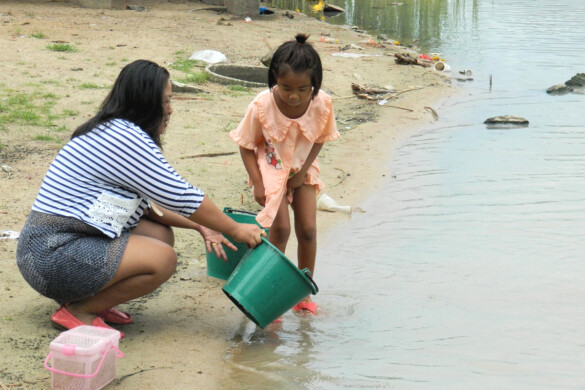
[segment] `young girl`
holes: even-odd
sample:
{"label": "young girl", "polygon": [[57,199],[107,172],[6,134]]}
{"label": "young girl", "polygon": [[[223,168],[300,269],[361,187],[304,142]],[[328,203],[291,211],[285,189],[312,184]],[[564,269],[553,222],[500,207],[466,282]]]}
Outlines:
{"label": "young girl", "polygon": [[[251,182],[255,199],[264,208],[256,218],[260,225],[270,229],[268,240],[284,254],[291,231],[288,205],[292,206],[296,236],[298,241],[298,268],[307,268],[314,274],[317,245],[316,238],[316,195],[324,186],[320,180],[317,156],[324,142],[335,140],[339,135],[337,130],[330,96],[320,90],[322,79],[322,68],[319,55],[311,45],[306,42],[308,35],[298,34],[295,40],[286,42],[275,51],[268,72],[268,89],[258,94],[249,106],[243,119],[230,136],[239,146],[241,156]],[[317,305],[307,297],[292,309],[298,311],[305,310],[315,314]]]}
{"label": "young girl", "polygon": [[221,212],[204,193],[181,177],[164,158],[160,150],[162,136],[172,113],[171,103],[172,89],[168,70],[150,61],[138,60],[124,67],[96,115],[76,129],[70,141],[61,149],[49,168],[18,241],[17,262],[24,279],[39,293],[56,301],[61,307],[50,316],[55,327],[69,329],[86,324],[101,327],[109,327],[104,323],[127,324],[132,322],[130,315],[114,308],[118,305],[152,292],[172,276],[177,264],[172,227],[197,230],[202,236],[208,251],[214,250],[218,257],[226,258],[222,245],[236,249],[219,231],[253,247],[261,242],[262,230],[254,224],[238,224]]}

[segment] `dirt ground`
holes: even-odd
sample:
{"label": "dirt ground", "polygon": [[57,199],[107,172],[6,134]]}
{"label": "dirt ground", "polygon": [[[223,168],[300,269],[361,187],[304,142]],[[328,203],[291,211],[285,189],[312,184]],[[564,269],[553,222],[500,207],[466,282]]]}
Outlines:
{"label": "dirt ground", "polygon": [[[134,1],[130,4],[147,8],[143,11],[84,9],[69,1],[47,2],[0,1],[0,10],[0,214],[0,231],[20,231],[28,214],[48,165],[75,127],[94,114],[123,66],[136,59],[147,58],[167,67],[174,80],[196,79],[204,73],[200,63],[189,70],[184,67],[185,61],[194,51],[210,49],[224,53],[231,64],[260,66],[259,58],[300,31],[306,33],[321,55],[324,67],[323,89],[332,95],[341,139],[325,145],[320,156],[325,192],[341,204],[356,206],[388,176],[388,163],[396,146],[419,126],[434,120],[437,102],[456,91],[449,78],[426,67],[395,64],[394,53],[405,53],[407,48],[389,43],[378,45],[373,37],[347,27],[335,26],[298,13],[252,17],[251,22],[225,13],[223,9],[192,1]],[[179,267],[171,280],[151,295],[121,306],[133,315],[135,323],[121,328],[126,334],[120,345],[126,356],[118,361],[117,379],[107,388],[132,389],[220,389],[230,374],[230,362],[224,357],[230,334],[248,320],[221,292],[222,282],[207,276],[204,247],[200,235],[176,230]],[[239,122],[249,101],[263,88],[242,88],[210,82],[189,81],[203,91],[197,94],[176,93],[173,99],[174,112],[164,139],[164,154],[180,174],[204,191],[218,205],[257,211],[247,184],[247,178],[236,148],[227,135]],[[42,367],[51,341],[60,333],[50,326],[49,316],[57,307],[55,303],[37,294],[24,282],[15,264],[16,239],[0,239],[0,389],[49,389],[50,373]],[[386,105],[354,96],[352,84],[392,88]],[[320,232],[349,219],[348,215],[319,211],[318,218]],[[295,262],[293,238],[286,255]],[[337,39],[334,43],[321,42],[321,36]],[[354,59],[346,53],[364,55]],[[320,271],[317,259],[316,281]],[[354,44],[348,51],[339,49]]]}

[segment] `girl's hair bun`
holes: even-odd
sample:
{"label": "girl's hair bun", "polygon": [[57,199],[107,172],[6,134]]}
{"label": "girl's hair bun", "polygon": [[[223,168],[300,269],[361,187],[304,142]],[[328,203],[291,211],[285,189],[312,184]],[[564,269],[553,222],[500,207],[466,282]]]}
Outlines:
{"label": "girl's hair bun", "polygon": [[300,33],[295,36],[296,43],[301,44],[301,45],[305,43],[309,37],[308,35],[301,33]]}

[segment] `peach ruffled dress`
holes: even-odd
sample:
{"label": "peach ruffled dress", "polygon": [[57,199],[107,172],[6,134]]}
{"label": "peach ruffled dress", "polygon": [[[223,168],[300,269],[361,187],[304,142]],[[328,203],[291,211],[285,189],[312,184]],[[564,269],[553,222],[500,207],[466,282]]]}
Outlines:
{"label": "peach ruffled dress", "polygon": [[[288,179],[301,169],[314,144],[332,141],[339,138],[333,110],[331,97],[321,90],[311,101],[305,113],[299,118],[291,119],[282,114],[276,104],[271,90],[265,90],[256,96],[248,107],[244,117],[236,129],[229,133],[230,138],[240,146],[250,150],[254,150],[266,193],[266,200],[264,209],[257,215],[256,220],[263,227],[270,227],[276,215],[282,198],[286,192],[286,184]],[[316,186],[318,192],[325,188],[319,177],[319,164],[316,158],[307,172],[305,183]]]}

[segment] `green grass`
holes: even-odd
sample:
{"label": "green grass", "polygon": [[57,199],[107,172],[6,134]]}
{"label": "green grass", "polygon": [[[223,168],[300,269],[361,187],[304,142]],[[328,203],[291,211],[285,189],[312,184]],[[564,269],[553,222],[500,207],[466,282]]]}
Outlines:
{"label": "green grass", "polygon": [[228,88],[230,91],[239,92],[248,92],[249,90],[250,89],[244,86],[238,85],[229,85]]}
{"label": "green grass", "polygon": [[56,134],[60,133],[69,132],[70,129],[63,124],[63,119],[77,117],[80,115],[78,111],[63,107],[61,112],[55,112],[55,107],[62,96],[58,96],[53,92],[47,91],[42,89],[42,85],[33,86],[32,92],[28,91],[21,91],[8,88],[4,84],[0,84],[0,131],[10,131],[14,129],[19,132],[19,128],[14,126],[23,126],[29,129],[33,127],[39,127],[44,129],[43,135],[29,136],[38,141],[44,141],[62,143],[62,136]]}
{"label": "green grass", "polygon": [[25,123],[34,124],[39,123],[41,116],[34,109],[28,108],[19,109],[13,110],[11,118],[15,121],[20,121]]}
{"label": "green grass", "polygon": [[57,101],[56,95],[52,93],[40,92],[28,93],[4,88],[1,92],[4,97],[0,102],[0,127],[4,128],[8,124],[20,124],[24,125],[49,127],[54,126],[54,120],[59,117],[51,112]]}
{"label": "green grass", "polygon": [[199,61],[185,59],[185,60],[178,59],[180,60],[175,60],[169,67],[172,69],[184,72],[184,73],[188,73],[192,71],[193,67],[197,65]]}
{"label": "green grass", "polygon": [[76,110],[64,109],[62,113],[62,116],[65,117],[75,117],[79,115],[79,112],[75,111]]}
{"label": "green grass", "polygon": [[187,84],[193,83],[198,84],[202,84],[206,83],[209,79],[209,74],[205,72],[198,72],[194,73],[187,73],[184,78],[180,79],[178,79],[179,82]]}
{"label": "green grass", "polygon": [[[184,73],[184,77],[172,77],[178,81],[178,82],[188,84],[205,84],[209,79],[209,74],[203,70],[207,64],[203,61],[186,59],[182,58],[177,58],[174,62],[169,65],[170,69]],[[179,57],[184,56],[185,52],[183,51],[175,51],[175,56]]]}
{"label": "green grass", "polygon": [[48,93],[42,93],[41,96],[44,99],[53,99],[57,100],[57,95],[51,92],[46,92]]}
{"label": "green grass", "polygon": [[44,33],[40,32],[33,32],[30,36],[31,38],[40,39],[45,39],[46,37],[46,35]]}
{"label": "green grass", "polygon": [[238,84],[233,84],[226,87],[229,91],[228,93],[232,96],[238,97],[239,96],[251,95],[255,93],[252,89]]}
{"label": "green grass", "polygon": [[38,135],[34,137],[34,140],[40,141],[51,142],[61,143],[62,142],[61,139],[48,135]]}
{"label": "green grass", "polygon": [[54,44],[50,44],[45,47],[50,51],[63,52],[71,53],[79,51],[75,45],[60,43],[56,43]]}
{"label": "green grass", "polygon": [[94,83],[88,82],[86,83],[82,83],[80,86],[81,89],[98,89],[103,88],[98,85]]}

